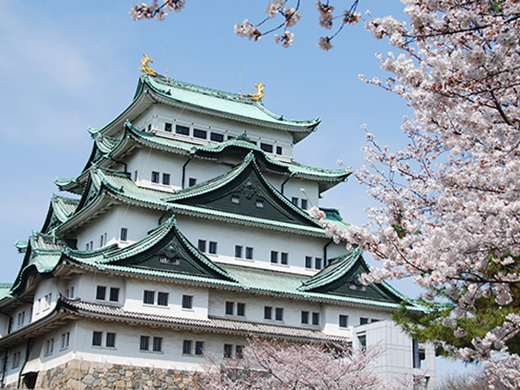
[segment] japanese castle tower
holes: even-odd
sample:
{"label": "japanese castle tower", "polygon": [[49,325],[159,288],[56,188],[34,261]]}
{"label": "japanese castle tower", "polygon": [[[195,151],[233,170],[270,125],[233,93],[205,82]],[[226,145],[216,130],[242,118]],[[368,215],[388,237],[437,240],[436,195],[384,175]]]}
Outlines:
{"label": "japanese castle tower", "polygon": [[[293,161],[293,148],[316,130],[320,120],[290,120],[268,111],[261,102],[263,85],[258,85],[258,93],[247,96],[219,91],[166,78],[144,69],[131,104],[109,124],[100,128],[88,128],[93,140],[92,151],[78,177],[55,180],[61,194],[52,196],[47,216],[40,230],[16,245],[24,258],[14,283],[0,286],[0,351],[2,358],[2,386],[55,389],[182,389],[194,372],[205,369],[204,353],[226,357],[239,356],[250,335],[304,342],[351,342],[354,348],[379,342],[386,351],[374,364],[377,371],[386,378],[401,374],[435,376],[433,347],[415,343],[391,322],[390,316],[405,298],[386,283],[361,286],[357,277],[368,269],[360,250],[347,252],[344,245],[335,245],[318,223],[306,212],[328,190],[347,179],[350,173],[342,169],[320,169]],[[337,209],[323,209],[329,221],[346,226]]]}

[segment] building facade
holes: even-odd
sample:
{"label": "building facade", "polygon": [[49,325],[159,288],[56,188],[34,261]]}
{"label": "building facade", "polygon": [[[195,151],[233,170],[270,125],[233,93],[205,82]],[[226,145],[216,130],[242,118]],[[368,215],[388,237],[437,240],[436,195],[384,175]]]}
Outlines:
{"label": "building facade", "polygon": [[[390,317],[405,297],[385,283],[363,286],[358,279],[368,268],[359,249],[349,252],[326,236],[323,228],[306,212],[311,206],[318,206],[323,193],[347,179],[350,173],[342,169],[320,169],[293,161],[293,147],[316,130],[320,120],[289,120],[267,110],[257,95],[245,96],[214,90],[158,76],[142,74],[132,103],[114,120],[102,128],[88,128],[94,143],[86,164],[77,177],[55,180],[63,195],[53,195],[43,227],[17,246],[24,259],[14,283],[0,286],[0,348],[3,354],[2,382],[6,387],[92,389],[121,388],[152,389],[183,388],[191,376],[205,367],[204,353],[225,358],[239,355],[251,335],[305,342],[350,342],[355,348],[380,343],[386,350],[374,366],[383,377],[423,375],[433,383],[435,375],[433,348],[415,343],[391,322]],[[323,209],[329,221],[346,226],[337,209]],[[410,305],[411,310],[422,311],[421,307]]]}

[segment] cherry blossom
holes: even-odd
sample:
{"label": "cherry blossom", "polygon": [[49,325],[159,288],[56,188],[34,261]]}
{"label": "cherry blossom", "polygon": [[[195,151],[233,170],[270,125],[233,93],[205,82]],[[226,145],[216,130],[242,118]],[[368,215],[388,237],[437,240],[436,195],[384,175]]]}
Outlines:
{"label": "cherry blossom", "polygon": [[340,344],[331,345],[311,343],[301,344],[284,341],[266,340],[252,338],[249,345],[244,347],[240,356],[233,358],[226,358],[206,357],[210,363],[206,371],[199,376],[194,383],[189,384],[193,389],[220,390],[262,390],[266,389],[323,390],[384,390],[397,389],[404,390],[414,388],[413,378],[403,378],[397,383],[392,384],[384,383],[370,367],[374,360],[380,355],[381,351],[378,347],[355,351],[346,345]]}

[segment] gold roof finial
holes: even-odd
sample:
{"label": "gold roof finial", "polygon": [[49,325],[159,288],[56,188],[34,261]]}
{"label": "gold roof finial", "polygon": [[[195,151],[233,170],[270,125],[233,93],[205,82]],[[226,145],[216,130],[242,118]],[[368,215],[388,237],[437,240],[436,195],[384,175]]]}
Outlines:
{"label": "gold roof finial", "polygon": [[265,85],[264,83],[257,83],[253,85],[257,88],[257,89],[256,93],[247,95],[254,101],[258,101],[265,97],[264,89]]}
{"label": "gold roof finial", "polygon": [[145,54],[143,53],[144,58],[140,61],[142,66],[139,70],[144,73],[148,74],[152,76],[156,76],[157,74],[157,72],[149,67],[149,63],[153,63],[153,60]]}

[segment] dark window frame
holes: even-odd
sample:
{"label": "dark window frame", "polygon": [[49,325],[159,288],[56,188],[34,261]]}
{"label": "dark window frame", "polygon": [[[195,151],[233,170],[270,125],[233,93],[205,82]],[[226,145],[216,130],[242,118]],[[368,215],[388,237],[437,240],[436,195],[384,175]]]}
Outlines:
{"label": "dark window frame", "polygon": [[97,346],[101,347],[102,345],[103,332],[99,331],[93,331],[92,340],[92,346]]}
{"label": "dark window frame", "polygon": [[151,182],[157,184],[161,183],[160,182],[160,172],[156,171],[152,171],[151,174]]}
{"label": "dark window frame", "polygon": [[98,285],[96,288],[96,300],[106,300],[106,293],[107,287]]}
{"label": "dark window frame", "polygon": [[197,129],[194,128],[193,133],[193,137],[196,138],[203,139],[207,139],[207,133],[209,133],[205,130]]}
{"label": "dark window frame", "polygon": [[158,292],[157,295],[157,305],[160,306],[168,306],[169,302],[169,293],[167,292]]}
{"label": "dark window frame", "polygon": [[155,304],[155,291],[149,290],[144,290],[143,295],[143,304],[147,304],[151,305]]}
{"label": "dark window frame", "polygon": [[120,288],[116,287],[110,287],[109,297],[109,301],[114,302],[119,302],[119,300]]}
{"label": "dark window frame", "polygon": [[171,177],[172,176],[168,173],[163,173],[162,176],[162,184],[165,185],[170,185]]}
{"label": "dark window frame", "polygon": [[193,295],[182,295],[182,308],[185,309],[193,309]]}
{"label": "dark window frame", "polygon": [[190,130],[190,128],[186,126],[180,125],[176,125],[175,128],[175,132],[176,134],[187,135],[189,136]]}
{"label": "dark window frame", "polygon": [[108,348],[115,348],[116,338],[116,333],[112,332],[108,332],[106,333],[105,346]]}

